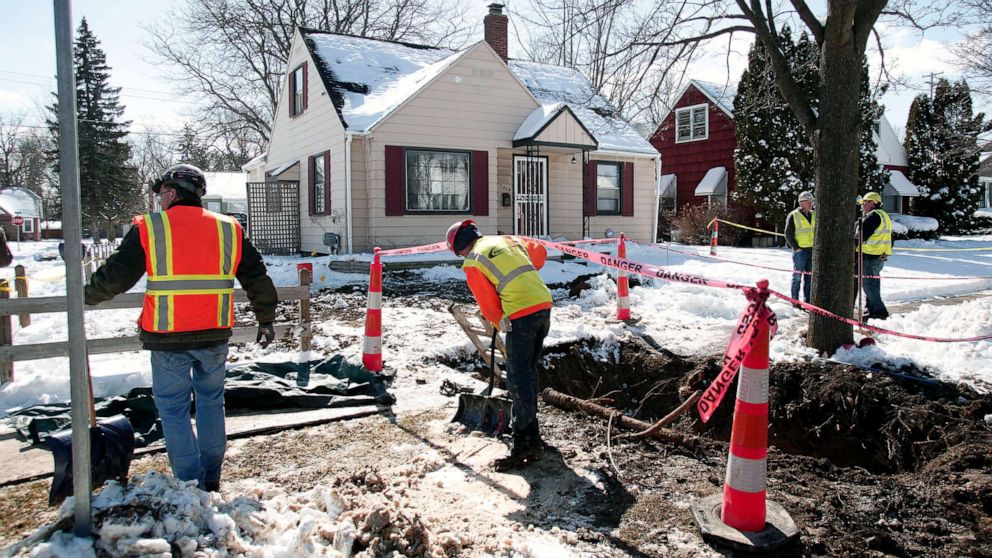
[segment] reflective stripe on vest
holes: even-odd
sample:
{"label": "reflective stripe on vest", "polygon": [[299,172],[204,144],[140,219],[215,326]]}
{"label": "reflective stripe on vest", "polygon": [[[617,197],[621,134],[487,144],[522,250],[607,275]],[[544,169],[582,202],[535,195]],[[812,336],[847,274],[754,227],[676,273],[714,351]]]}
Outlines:
{"label": "reflective stripe on vest", "polygon": [[892,227],[892,223],[890,218],[884,210],[876,209],[868,214],[875,213],[879,215],[880,219],[880,223],[873,233],[868,239],[864,239],[861,251],[865,254],[878,256],[892,254],[892,243],[891,239]]}
{"label": "reflective stripe on vest", "polygon": [[799,208],[792,211],[792,216],[795,228],[795,239],[799,248],[812,248],[814,241],[815,213],[811,211],[809,221]]}
{"label": "reflective stripe on vest", "polygon": [[462,268],[477,267],[494,286],[499,296],[504,313],[502,317],[508,317],[528,308],[551,302],[551,295],[536,269],[530,260],[526,247],[518,240],[512,237],[486,236],[478,240],[467,256]]}
{"label": "reflective stripe on vest", "polygon": [[[172,216],[167,212],[151,213],[135,219],[147,251],[146,271],[148,275],[145,301],[141,321],[142,330],[156,332],[188,331],[232,327],[234,276],[240,256],[240,225],[229,218],[194,207],[175,208]],[[191,250],[189,239],[184,241],[183,253],[178,253],[174,248],[175,221],[179,221],[184,234],[195,234],[205,242],[216,242],[218,259],[202,258],[213,251]],[[199,271],[195,274],[175,273],[177,266],[183,271]],[[177,323],[177,307],[182,309]],[[216,233],[216,240],[208,238]]]}

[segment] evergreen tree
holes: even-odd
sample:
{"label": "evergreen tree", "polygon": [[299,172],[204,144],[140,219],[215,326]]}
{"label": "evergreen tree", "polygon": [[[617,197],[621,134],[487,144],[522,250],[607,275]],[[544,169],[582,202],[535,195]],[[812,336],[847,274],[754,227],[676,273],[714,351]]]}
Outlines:
{"label": "evergreen tree", "polygon": [[911,179],[920,189],[922,195],[917,199],[916,206],[918,213],[938,219],[942,231],[953,234],[967,233],[978,225],[972,216],[981,203],[982,192],[977,179],[979,160],[978,135],[988,129],[983,114],[974,115],[969,87],[964,80],[954,84],[942,78],[936,86],[932,99],[925,95],[918,96],[914,101],[910,112],[905,143]]}
{"label": "evergreen tree", "polygon": [[213,161],[214,157],[212,153],[209,145],[202,141],[199,134],[188,121],[183,127],[176,142],[174,150],[177,154],[177,160],[182,163],[191,164],[205,171],[213,170]]}
{"label": "evergreen tree", "polygon": [[[814,151],[811,142],[777,87],[771,61],[760,41],[756,41],[749,54],[749,64],[740,81],[734,103],[737,148],[735,152],[735,167],[737,175],[735,198],[755,207],[765,219],[777,225],[781,224],[788,213],[797,206],[797,197],[802,190],[814,190]],[[864,58],[861,89],[861,151],[859,171],[859,184],[861,192],[880,191],[888,182],[888,172],[880,168],[876,155],[875,125],[884,110],[870,93],[867,62]],[[790,64],[792,73],[803,92],[810,99],[814,109],[818,106],[819,84],[819,54],[816,45],[804,32],[796,42],[792,41],[787,28],[782,31],[782,49]]]}
{"label": "evergreen tree", "polygon": [[[129,163],[131,146],[125,141],[130,123],[121,119],[125,107],[119,103],[120,89],[109,86],[110,69],[104,53],[84,17],[77,31],[74,53],[79,151],[80,195],[81,212],[84,226],[93,229],[101,228],[111,233],[115,225],[127,222],[131,215],[141,210],[141,191],[135,170]],[[51,132],[57,139],[58,129],[58,106],[57,101],[50,108],[52,116],[48,123]],[[58,163],[57,149],[52,155],[57,173]]]}

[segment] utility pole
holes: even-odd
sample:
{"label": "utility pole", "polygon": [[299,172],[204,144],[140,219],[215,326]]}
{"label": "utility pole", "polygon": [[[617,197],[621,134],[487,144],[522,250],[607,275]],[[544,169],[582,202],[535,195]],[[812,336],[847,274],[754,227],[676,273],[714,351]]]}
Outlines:
{"label": "utility pole", "polygon": [[83,302],[82,255],[74,247],[81,245],[81,220],[79,186],[78,137],[76,114],[76,94],[73,49],[73,33],[70,0],[53,0],[54,10],[58,91],[59,127],[60,184],[62,188],[63,232],[66,247],[64,254],[66,273],[68,339],[71,407],[74,513],[74,535],[84,538],[91,536],[92,524],[91,501],[92,492],[89,401],[91,396],[88,378]]}
{"label": "utility pole", "polygon": [[934,78],[937,76],[943,75],[943,72],[932,72],[929,74],[924,74],[929,77],[929,95],[932,100],[934,93]]}

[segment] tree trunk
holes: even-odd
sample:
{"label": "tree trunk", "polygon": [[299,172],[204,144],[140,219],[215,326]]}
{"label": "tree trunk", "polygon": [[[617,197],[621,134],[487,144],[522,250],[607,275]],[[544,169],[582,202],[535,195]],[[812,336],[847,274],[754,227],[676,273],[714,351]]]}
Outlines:
{"label": "tree trunk", "polygon": [[[818,124],[813,141],[815,158],[816,201],[817,213],[813,259],[812,303],[841,316],[851,317],[855,292],[853,276],[854,260],[853,226],[856,213],[855,201],[858,186],[860,126],[859,97],[861,58],[854,32],[854,2],[833,2],[827,21],[821,53],[821,79]],[[830,353],[852,340],[852,325],[811,313],[807,344],[821,352]]]}

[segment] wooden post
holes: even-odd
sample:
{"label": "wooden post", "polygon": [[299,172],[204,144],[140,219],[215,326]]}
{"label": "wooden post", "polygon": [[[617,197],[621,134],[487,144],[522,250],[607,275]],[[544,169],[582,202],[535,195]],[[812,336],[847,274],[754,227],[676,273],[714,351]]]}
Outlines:
{"label": "wooden post", "polygon": [[[0,345],[4,345],[8,346],[12,345],[12,321],[10,315],[0,317]],[[0,363],[0,385],[13,380],[13,361],[4,359]],[[10,298],[10,290],[9,282],[5,279],[0,279],[0,300],[6,299]]]}
{"label": "wooden post", "polygon": [[[18,298],[28,298],[28,287],[25,269],[23,265],[17,265],[15,268],[15,287]],[[21,327],[25,327],[31,324],[30,314],[19,314],[19,322]]]}
{"label": "wooden post", "polygon": [[310,269],[302,268],[299,271],[299,277],[300,285],[308,287],[306,297],[301,297],[299,301],[299,319],[302,330],[300,337],[301,352],[311,351],[312,336],[311,321],[311,304],[309,288],[312,281]]}

